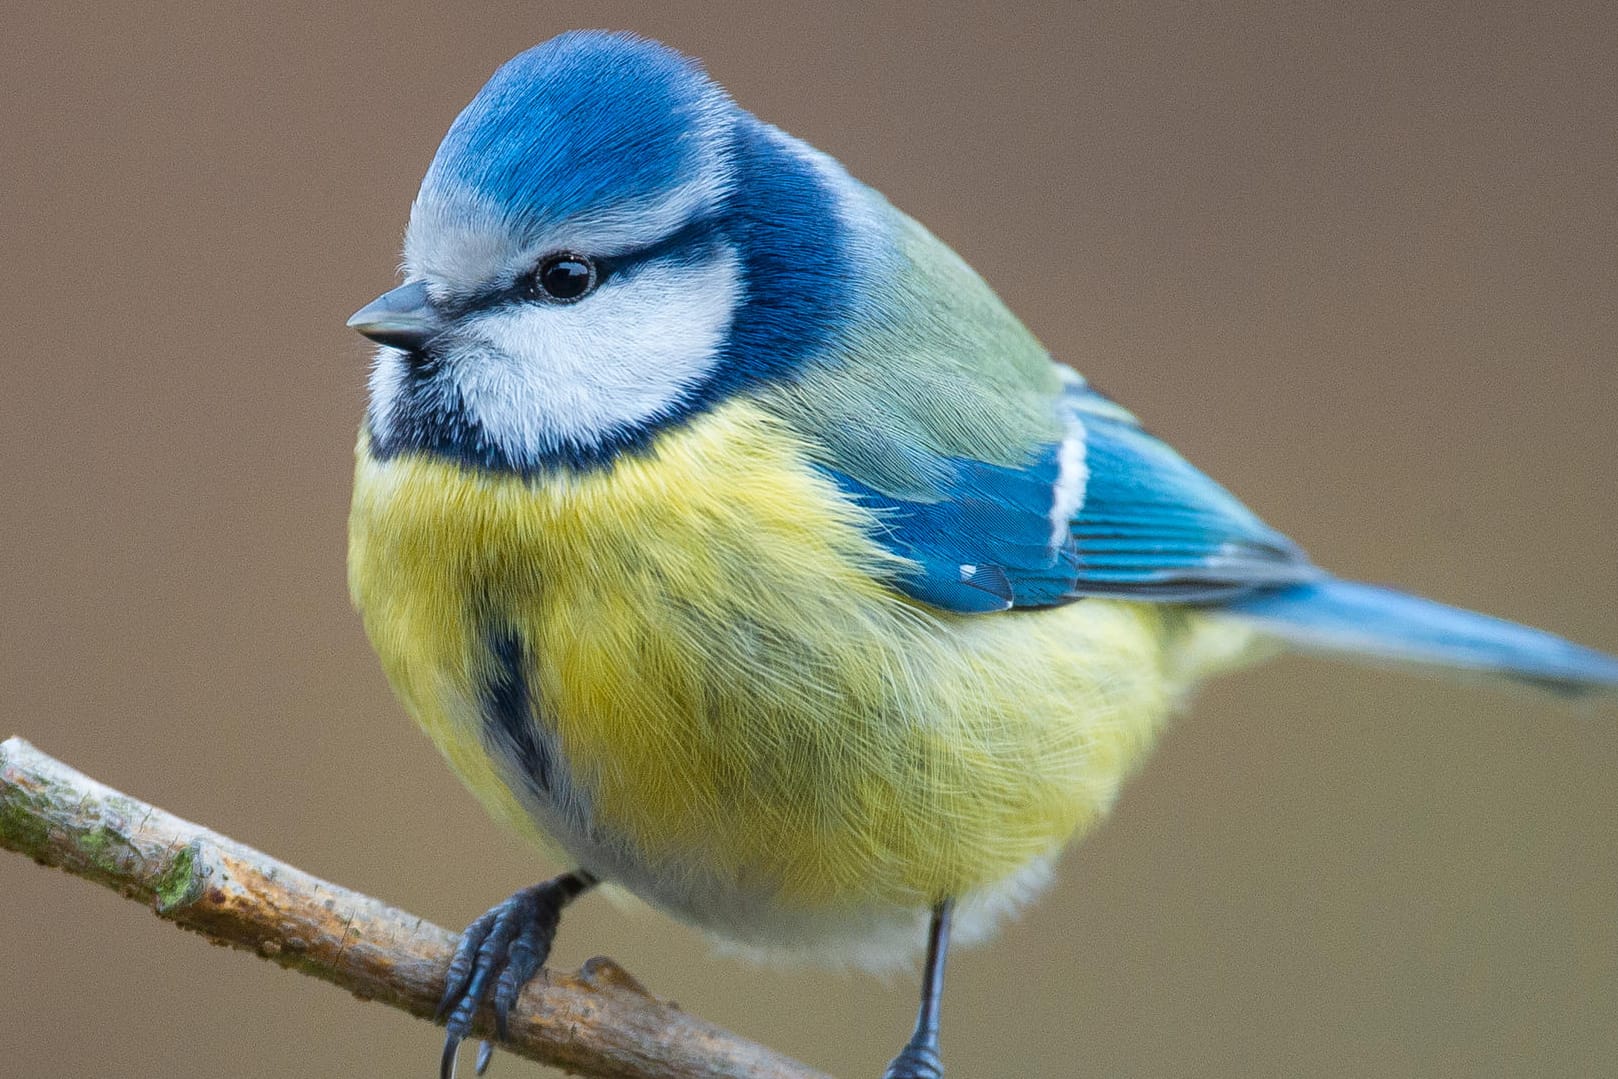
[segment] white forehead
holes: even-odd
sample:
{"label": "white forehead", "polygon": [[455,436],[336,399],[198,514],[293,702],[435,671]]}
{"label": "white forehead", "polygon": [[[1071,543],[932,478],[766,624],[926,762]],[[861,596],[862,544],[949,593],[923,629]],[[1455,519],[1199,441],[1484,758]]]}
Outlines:
{"label": "white forehead", "polygon": [[613,201],[563,220],[537,225],[515,223],[507,211],[473,188],[441,182],[423,188],[413,205],[405,236],[403,269],[407,279],[425,279],[434,298],[476,291],[511,280],[533,268],[544,256],[562,251],[600,257],[619,255],[652,245],[693,220],[718,210],[729,192],[734,177],[718,131],[704,134],[688,179],[666,191],[640,199]]}

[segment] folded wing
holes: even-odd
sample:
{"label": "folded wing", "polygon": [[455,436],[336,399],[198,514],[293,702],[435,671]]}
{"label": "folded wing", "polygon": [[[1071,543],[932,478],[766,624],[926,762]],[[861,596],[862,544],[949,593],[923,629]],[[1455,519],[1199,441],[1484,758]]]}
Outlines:
{"label": "folded wing", "polygon": [[1070,374],[1052,405],[1063,418],[1057,438],[1029,446],[1019,464],[995,464],[962,454],[938,458],[931,491],[890,494],[852,468],[826,467],[852,498],[875,513],[884,543],[916,566],[895,584],[919,601],[963,614],[1054,605],[1093,595],[1161,602],[1207,603],[1323,576],[1291,541],[1266,525],[1235,498],[1150,434],[1131,415]]}

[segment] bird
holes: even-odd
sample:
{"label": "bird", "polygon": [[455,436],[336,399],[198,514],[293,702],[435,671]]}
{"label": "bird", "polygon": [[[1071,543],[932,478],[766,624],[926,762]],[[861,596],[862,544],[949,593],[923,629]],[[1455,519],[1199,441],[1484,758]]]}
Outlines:
{"label": "bird", "polygon": [[517,996],[546,960],[564,907],[599,886],[629,894],[743,954],[878,969],[921,962],[920,1008],[886,1079],[940,1079],[939,1016],[948,946],[983,940],[1041,891],[1061,850],[1095,826],[1197,683],[1291,648],[1510,680],[1566,694],[1618,691],[1618,659],[1535,629],[1332,575],[1042,345],[958,254],[827,155],[744,110],[692,59],[653,40],[614,31],[569,31],[506,61],[450,125],[408,213],[400,284],[357,312],[348,324],[376,344],[357,451],[349,536],[349,590],[396,696],[487,810],[569,870],[498,903],[466,929],[445,975],[443,1077],[486,1004],[501,1038]]}

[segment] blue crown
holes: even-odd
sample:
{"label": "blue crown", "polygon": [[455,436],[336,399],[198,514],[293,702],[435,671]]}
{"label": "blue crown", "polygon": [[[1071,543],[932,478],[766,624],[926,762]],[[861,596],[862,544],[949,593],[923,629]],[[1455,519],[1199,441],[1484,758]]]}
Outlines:
{"label": "blue crown", "polygon": [[423,180],[423,199],[469,189],[507,216],[506,226],[526,230],[667,191],[700,172],[705,142],[734,109],[724,91],[711,81],[696,62],[656,42],[621,33],[570,31],[524,52],[503,65],[454,121]]}

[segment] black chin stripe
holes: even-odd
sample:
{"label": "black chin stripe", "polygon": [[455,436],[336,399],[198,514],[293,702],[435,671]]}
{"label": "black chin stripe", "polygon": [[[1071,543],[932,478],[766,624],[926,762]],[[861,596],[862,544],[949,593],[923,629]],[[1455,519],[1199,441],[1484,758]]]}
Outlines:
{"label": "black chin stripe", "polygon": [[560,473],[582,473],[609,467],[626,455],[647,452],[661,430],[710,406],[713,402],[700,391],[692,400],[672,403],[666,414],[649,423],[604,434],[595,444],[558,443],[531,456],[513,454],[493,439],[462,409],[423,407],[415,399],[395,402],[384,424],[369,415],[366,425],[371,456],[381,462],[415,453],[443,459],[471,470],[515,475],[530,479]]}

